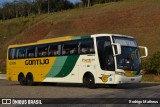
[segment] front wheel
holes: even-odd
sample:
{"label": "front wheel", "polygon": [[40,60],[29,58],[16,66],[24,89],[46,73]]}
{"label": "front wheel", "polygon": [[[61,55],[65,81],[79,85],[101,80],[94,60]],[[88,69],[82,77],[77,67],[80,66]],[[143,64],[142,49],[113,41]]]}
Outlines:
{"label": "front wheel", "polygon": [[84,83],[85,87],[92,89],[95,88],[95,80],[93,75],[91,74],[89,74],[85,76],[83,80],[83,85]]}

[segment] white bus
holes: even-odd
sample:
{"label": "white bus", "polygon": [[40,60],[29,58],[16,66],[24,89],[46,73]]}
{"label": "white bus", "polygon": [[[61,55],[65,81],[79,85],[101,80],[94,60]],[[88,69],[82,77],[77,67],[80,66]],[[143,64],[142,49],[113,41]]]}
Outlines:
{"label": "white bus", "polygon": [[[96,84],[106,84],[112,87],[116,87],[117,84],[130,83],[136,83],[140,82],[142,78],[141,71],[142,71],[141,64],[141,58],[148,56],[148,51],[146,47],[141,46],[137,46],[137,44],[134,38],[130,36],[121,35],[117,34],[93,34],[95,35],[81,36],[71,36],[56,38],[41,40],[34,43],[25,44],[17,45],[13,45],[9,46],[7,56],[7,76],[8,80],[19,81],[21,85],[32,85],[37,82],[43,82],[66,83],[83,83],[86,87],[90,88],[94,88]],[[139,50],[142,47],[145,51],[145,55],[141,57]]]}

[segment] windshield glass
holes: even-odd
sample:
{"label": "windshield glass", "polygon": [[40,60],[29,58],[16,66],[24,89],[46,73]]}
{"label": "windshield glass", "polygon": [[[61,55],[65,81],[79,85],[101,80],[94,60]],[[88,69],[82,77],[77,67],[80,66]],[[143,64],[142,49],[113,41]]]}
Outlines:
{"label": "windshield glass", "polygon": [[114,43],[118,43],[121,44],[121,54],[116,56],[117,62],[117,68],[119,69],[136,71],[140,71],[141,67],[141,62],[140,58],[139,49],[138,50],[137,45],[134,39],[133,38],[121,37],[113,37],[113,39]]}

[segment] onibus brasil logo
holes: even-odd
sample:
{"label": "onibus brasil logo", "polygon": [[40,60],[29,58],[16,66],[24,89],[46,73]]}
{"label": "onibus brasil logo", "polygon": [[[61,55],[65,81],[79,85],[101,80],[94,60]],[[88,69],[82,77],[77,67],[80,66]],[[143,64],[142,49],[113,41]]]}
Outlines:
{"label": "onibus brasil logo", "polygon": [[2,99],[2,104],[36,104],[34,105],[38,104],[42,104],[42,101],[41,100],[33,99],[35,100],[31,99]]}

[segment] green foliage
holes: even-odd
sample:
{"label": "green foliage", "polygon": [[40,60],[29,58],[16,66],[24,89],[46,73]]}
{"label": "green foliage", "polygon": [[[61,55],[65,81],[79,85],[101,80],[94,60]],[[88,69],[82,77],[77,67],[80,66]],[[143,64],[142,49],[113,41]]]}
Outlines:
{"label": "green foliage", "polygon": [[3,2],[1,7],[0,8],[0,20],[5,20],[14,18],[23,17],[29,16],[33,14],[39,14],[46,13],[55,12],[63,10],[71,9],[74,8],[74,4],[67,0],[15,0],[11,2]]}
{"label": "green foliage", "polygon": [[143,66],[144,68],[147,72],[148,73],[153,73],[154,74],[156,72],[160,73],[160,51],[156,52],[148,59],[148,60],[144,62]]}
{"label": "green foliage", "polygon": [[[114,2],[123,1],[121,0],[81,0],[84,6],[90,5],[91,6],[97,4],[101,4],[105,3]],[[88,4],[89,3],[91,4]]]}

